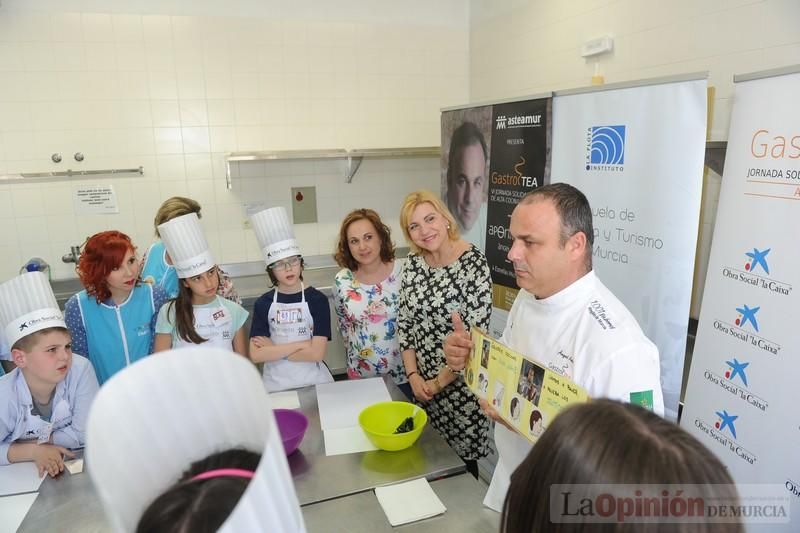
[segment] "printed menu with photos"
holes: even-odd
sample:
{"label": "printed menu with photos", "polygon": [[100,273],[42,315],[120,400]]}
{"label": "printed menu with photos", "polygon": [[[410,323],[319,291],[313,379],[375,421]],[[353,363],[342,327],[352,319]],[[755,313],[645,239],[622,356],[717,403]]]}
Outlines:
{"label": "printed menu with photos", "polygon": [[589,401],[587,391],[567,378],[540,365],[530,358],[515,351],[473,326],[471,333],[473,344],[473,354],[464,370],[466,384],[478,397],[488,401],[507,423],[532,442],[536,441],[558,413],[569,405]]}

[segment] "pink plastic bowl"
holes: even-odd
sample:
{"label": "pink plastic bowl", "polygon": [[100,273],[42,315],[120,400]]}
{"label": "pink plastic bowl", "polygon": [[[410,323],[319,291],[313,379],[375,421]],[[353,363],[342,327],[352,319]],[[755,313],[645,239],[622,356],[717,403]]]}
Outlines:
{"label": "pink plastic bowl", "polygon": [[299,446],[303,438],[308,425],[308,419],[299,411],[287,409],[274,409],[273,411],[281,436],[286,455],[292,454]]}

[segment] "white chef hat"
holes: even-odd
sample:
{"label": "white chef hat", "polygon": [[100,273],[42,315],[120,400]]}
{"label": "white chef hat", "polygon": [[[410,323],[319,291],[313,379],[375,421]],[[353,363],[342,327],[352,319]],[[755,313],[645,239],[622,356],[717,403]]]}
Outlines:
{"label": "white chef hat", "polygon": [[273,207],[261,211],[251,216],[251,222],[267,265],[288,257],[301,255],[299,246],[295,238],[294,233],[285,208],[281,207]]}
{"label": "white chef hat", "polygon": [[199,218],[196,213],[190,213],[170,220],[158,226],[158,232],[171,259],[179,278],[188,278],[206,272],[216,264],[209,250],[209,246],[203,231]]}
{"label": "white chef hat", "polygon": [[47,277],[39,271],[23,273],[10,280],[0,284],[0,324],[4,329],[5,336],[9,347],[13,347],[16,342],[27,335],[47,328],[56,327],[67,328]]}
{"label": "white chef hat", "polygon": [[86,456],[89,472],[112,525],[118,531],[133,532],[147,506],[178,480],[191,463],[228,449],[241,448],[262,454],[258,467],[245,492],[219,531],[224,532],[257,531],[304,532],[305,528],[279,432],[261,376],[250,361],[234,353],[216,348],[197,346],[160,353],[144,359],[116,374],[101,388],[93,403],[88,420]]}

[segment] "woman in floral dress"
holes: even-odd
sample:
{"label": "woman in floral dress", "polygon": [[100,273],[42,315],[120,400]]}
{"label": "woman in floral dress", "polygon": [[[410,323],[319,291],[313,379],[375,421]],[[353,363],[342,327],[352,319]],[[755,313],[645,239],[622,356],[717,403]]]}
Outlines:
{"label": "woman in floral dress", "polygon": [[428,190],[409,194],[401,208],[400,223],[413,252],[407,259],[402,273],[398,326],[400,345],[407,375],[415,398],[426,410],[433,425],[465,462],[469,471],[477,478],[477,459],[488,454],[488,436],[489,422],[480,409],[477,399],[468,389],[462,376],[447,367],[442,347],[443,339],[452,329],[452,314],[458,312],[466,328],[473,326],[488,329],[492,302],[490,271],[485,256],[479,249],[460,238],[455,220],[440,199]]}
{"label": "woman in floral dress", "polygon": [[378,214],[370,209],[358,209],[347,215],[341,226],[335,259],[342,268],[335,276],[334,297],[339,329],[345,344],[349,379],[389,375],[408,398],[412,397],[404,369],[397,334],[397,312],[400,284],[400,264],[395,259],[395,248],[391,239],[390,230],[381,220]]}

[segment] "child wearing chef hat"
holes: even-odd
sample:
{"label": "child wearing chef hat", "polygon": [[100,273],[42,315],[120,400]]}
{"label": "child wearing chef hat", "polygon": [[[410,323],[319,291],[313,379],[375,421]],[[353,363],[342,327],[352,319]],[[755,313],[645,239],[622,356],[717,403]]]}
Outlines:
{"label": "child wearing chef hat", "polygon": [[331,338],[330,310],[327,297],[315,288],[304,286],[302,274],[304,265],[301,253],[286,212],[282,206],[261,210],[250,218],[266,263],[269,276],[274,288],[260,297],[255,303],[250,334],[250,356],[253,362],[264,362],[263,375],[266,388],[273,392],[334,381],[324,361],[328,342]]}
{"label": "child wearing chef hat", "polygon": [[244,326],[249,314],[242,306],[218,295],[221,280],[218,267],[211,254],[198,217],[194,212],[173,219],[159,226],[159,232],[167,251],[172,259],[174,268],[179,279],[179,287],[177,297],[163,305],[158,314],[155,328],[156,334],[153,352],[199,344],[235,351],[243,356],[247,356],[247,338]]}
{"label": "child wearing chef hat", "polygon": [[69,449],[84,446],[86,426],[90,405],[98,389],[98,384],[91,364],[86,358],[71,353],[71,338],[46,276],[40,272],[27,272],[0,285],[0,326],[4,331],[16,368],[0,379],[0,465],[28,461],[35,462],[40,474],[58,475],[64,468],[64,456],[75,456]]}
{"label": "child wearing chef hat", "polygon": [[115,531],[142,531],[243,532],[268,531],[280,533],[304,532],[305,528],[279,431],[272,412],[269,397],[256,370],[250,362],[228,351],[201,345],[166,352],[146,359],[113,376],[100,391],[89,418],[86,454],[88,469],[107,515]]}
{"label": "child wearing chef hat", "polygon": [[[159,286],[164,289],[169,298],[176,298],[179,291],[179,279],[171,256],[162,239],[152,244],[145,253],[142,259],[142,271],[141,276],[143,282]],[[178,217],[194,213],[198,218],[202,218],[200,204],[191,198],[176,196],[164,201],[158,209],[154,218],[155,234],[157,238],[161,238],[159,227],[163,224]],[[242,304],[241,299],[235,289],[232,280],[228,274],[219,269],[220,283],[218,294],[224,298]]]}

